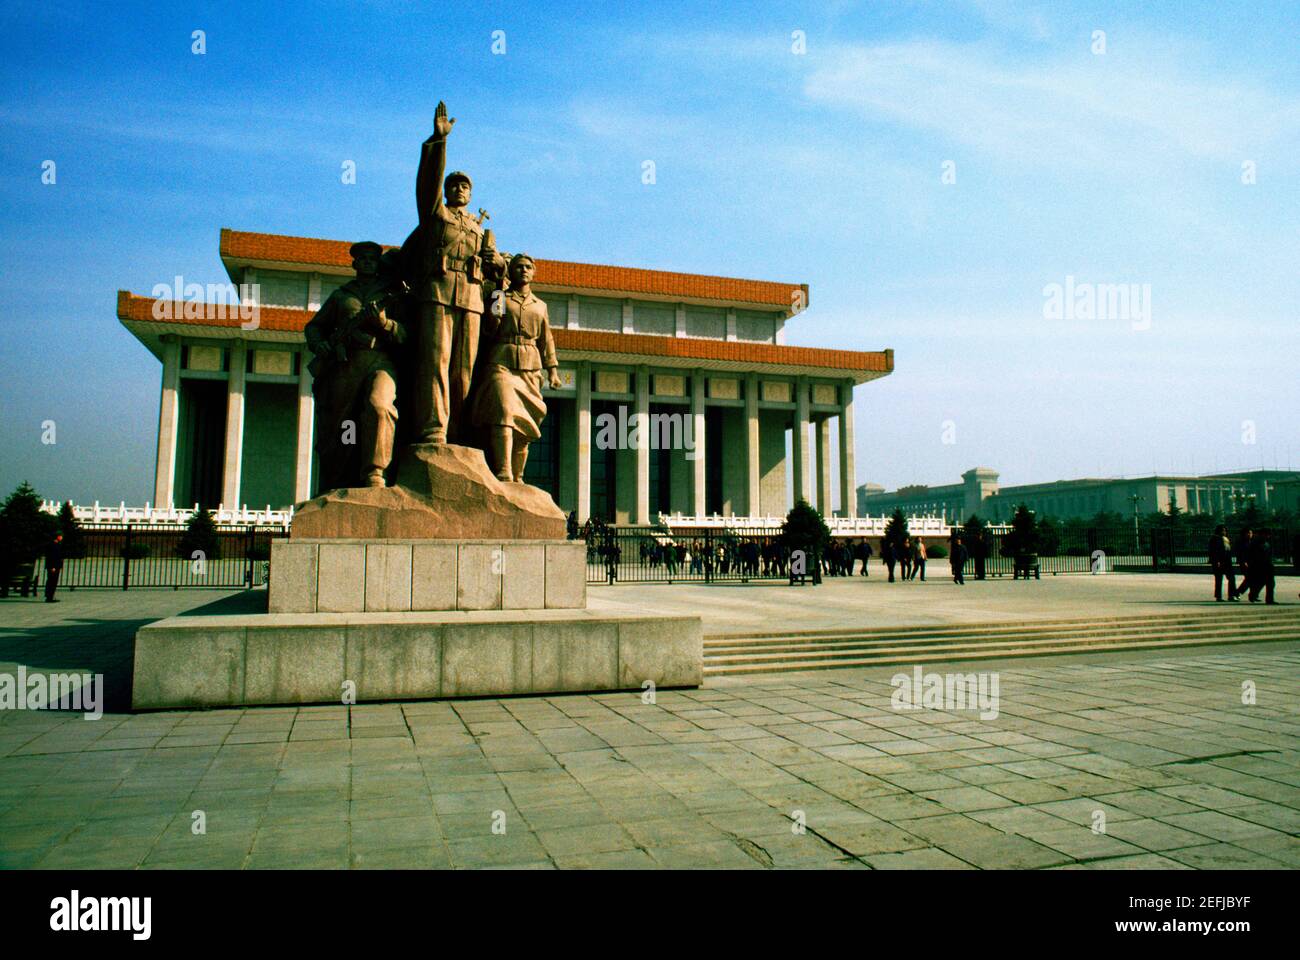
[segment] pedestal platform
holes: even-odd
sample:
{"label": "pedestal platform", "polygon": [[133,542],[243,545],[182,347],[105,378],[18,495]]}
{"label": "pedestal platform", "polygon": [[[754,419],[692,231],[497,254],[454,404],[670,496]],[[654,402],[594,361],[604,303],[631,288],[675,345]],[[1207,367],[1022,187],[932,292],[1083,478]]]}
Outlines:
{"label": "pedestal platform", "polygon": [[443,611],[447,610],[582,609],[586,604],[586,543],[580,540],[484,540],[450,541],[407,539],[364,540],[304,538],[295,537],[271,542],[270,613]]}
{"label": "pedestal platform", "polygon": [[145,626],[137,632],[132,704],[135,710],[253,705],[331,703],[356,702],[594,691],[641,690],[647,681],[664,688],[698,686],[702,680],[702,631],[699,617],[668,617],[645,613],[595,613],[584,610],[536,610],[523,615],[506,611],[178,616]]}
{"label": "pedestal platform", "polygon": [[133,701],[135,709],[326,703],[641,689],[647,681],[658,687],[691,687],[702,683],[702,633],[700,617],[586,611],[586,543],[564,539],[566,518],[547,493],[525,484],[497,481],[479,450],[451,445],[413,445],[403,452],[397,471],[398,487],[337,489],[297,507],[289,539],[272,542],[268,613],[176,617],[142,627],[136,634]]}

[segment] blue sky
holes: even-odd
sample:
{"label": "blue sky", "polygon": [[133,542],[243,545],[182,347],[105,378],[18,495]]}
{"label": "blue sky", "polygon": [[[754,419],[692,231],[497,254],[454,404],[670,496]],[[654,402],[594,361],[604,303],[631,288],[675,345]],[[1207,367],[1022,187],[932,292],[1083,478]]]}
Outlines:
{"label": "blue sky", "polygon": [[[787,326],[789,344],[896,352],[896,373],[856,391],[857,482],[946,484],[975,464],[999,468],[1005,484],[1085,476],[1300,466],[1300,57],[1300,7],[1293,3],[1151,2],[1141,4],[938,2],[563,5],[548,3],[423,4],[378,0],[295,5],[7,3],[0,14],[0,332],[0,489],[29,478],[45,496],[142,502],[151,496],[160,366],[115,320],[115,290],[147,291],[177,274],[201,283],[226,280],[216,251],[219,227],[398,243],[412,225],[414,165],[439,98],[457,119],[450,163],[471,173],[503,246],[551,258],[809,283],[812,307]],[[1150,284],[1150,322],[1044,318],[1044,287],[1074,282]],[[41,184],[41,163],[57,162],[57,184]],[[340,183],[343,161],[357,162],[357,184]],[[190,53],[193,30],[206,31],[207,53]],[[42,422],[53,419],[58,442],[41,444]],[[656,162],[656,184],[641,183],[645,159]],[[494,30],[505,31],[506,54],[491,53]]]}

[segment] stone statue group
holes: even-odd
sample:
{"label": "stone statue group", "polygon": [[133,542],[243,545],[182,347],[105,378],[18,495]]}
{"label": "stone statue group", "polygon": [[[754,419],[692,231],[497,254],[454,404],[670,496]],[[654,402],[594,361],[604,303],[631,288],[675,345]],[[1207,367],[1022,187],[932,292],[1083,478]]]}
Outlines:
{"label": "stone statue group", "polygon": [[535,264],[527,254],[506,255],[496,250],[493,231],[483,229],[484,210],[476,217],[467,212],[473,183],[459,170],[446,175],[446,140],[455,122],[439,102],[432,136],[423,143],[416,184],[419,221],[400,249],[387,250],[367,240],[350,247],[356,277],[333,292],[305,327],[316,408],[316,448],[319,456],[318,493],[342,487],[385,486],[399,436],[404,442],[479,447],[498,480],[522,482],[529,442],[537,439],[547,410],[542,395],[543,375],[552,389],[561,386],[546,305],[530,291]]}

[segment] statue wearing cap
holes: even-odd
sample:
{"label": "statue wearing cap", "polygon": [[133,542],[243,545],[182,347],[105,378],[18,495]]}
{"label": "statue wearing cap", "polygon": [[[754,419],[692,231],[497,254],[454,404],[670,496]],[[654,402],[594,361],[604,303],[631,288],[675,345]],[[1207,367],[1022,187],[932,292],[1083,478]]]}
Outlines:
{"label": "statue wearing cap", "polygon": [[444,177],[447,137],[456,121],[447,118],[445,103],[437,106],[434,134],[423,144],[416,185],[419,222],[403,246],[402,254],[414,306],[418,342],[413,380],[413,435],[416,442],[472,444],[473,437],[466,410],[477,355],[484,281],[504,272],[504,261],[494,248],[490,231],[484,231],[481,222],[466,211],[473,185],[466,174],[456,171]]}
{"label": "statue wearing cap", "polygon": [[335,290],[306,325],[305,339],[314,356],[308,367],[312,373],[316,415],[315,431],[319,465],[316,493],[345,487],[386,485],[385,472],[392,460],[398,413],[396,407],[396,351],[408,336],[399,316],[404,291],[395,255],[384,255],[379,244],[365,240],[350,247],[356,277]]}
{"label": "statue wearing cap", "polygon": [[530,292],[535,264],[530,256],[520,252],[509,261],[509,291],[493,299],[493,307],[483,317],[483,370],[473,398],[473,422],[483,435],[488,465],[501,481],[523,482],[529,444],[540,437],[540,426],[548,411],[542,395],[543,375],[551,388],[559,389],[561,385],[546,304]]}

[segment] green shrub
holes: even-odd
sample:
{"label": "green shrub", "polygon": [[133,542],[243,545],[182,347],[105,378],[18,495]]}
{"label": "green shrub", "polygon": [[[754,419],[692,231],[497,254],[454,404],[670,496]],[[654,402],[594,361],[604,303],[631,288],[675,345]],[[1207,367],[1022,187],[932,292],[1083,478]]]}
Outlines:
{"label": "green shrub", "polygon": [[189,560],[194,558],[194,553],[199,552],[205,560],[220,559],[220,542],[211,513],[206,508],[196,512],[190,519],[177,547],[177,553],[181,558]]}
{"label": "green shrub", "polygon": [[58,529],[57,519],[41,510],[41,498],[27,482],[23,482],[8,496],[0,507],[0,566],[7,577],[22,564],[33,562],[45,553]]}

